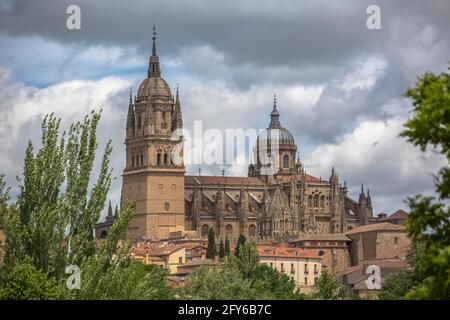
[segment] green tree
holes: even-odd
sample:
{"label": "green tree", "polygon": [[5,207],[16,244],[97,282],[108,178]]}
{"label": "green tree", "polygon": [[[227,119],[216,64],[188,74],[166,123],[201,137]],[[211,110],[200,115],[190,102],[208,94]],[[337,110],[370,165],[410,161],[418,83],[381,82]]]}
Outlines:
{"label": "green tree", "polygon": [[[126,231],[134,209],[134,203],[122,203],[118,216],[104,242],[100,246],[95,241],[93,231],[103,209],[111,181],[111,170],[108,165],[111,152],[111,142],[107,143],[101,159],[99,175],[95,181],[91,179],[95,156],[98,145],[96,135],[100,114],[93,112],[82,121],[72,125],[67,136],[59,133],[60,120],[52,115],[45,117],[42,126],[41,148],[34,153],[34,146],[29,142],[26,152],[19,196],[16,203],[7,208],[3,217],[3,226],[7,238],[5,260],[1,270],[0,280],[6,282],[24,262],[29,264],[49,281],[56,281],[63,289],[64,298],[99,299],[155,298],[159,296],[157,286],[166,287],[164,282],[157,284],[152,279],[161,278],[159,271],[152,270],[143,275],[142,268],[130,262],[129,250],[131,243],[124,240]],[[65,268],[70,265],[78,265],[81,270],[81,289],[69,291],[65,285],[66,279]],[[0,180],[0,200],[8,198],[2,178]],[[119,284],[125,277],[134,287],[121,288]],[[44,298],[48,297],[43,290],[42,294],[34,294]]]}
{"label": "green tree", "polygon": [[225,251],[224,244],[222,238],[220,239],[219,252],[219,258],[222,259],[225,257]]}
{"label": "green tree", "polygon": [[324,270],[316,281],[315,284],[315,288],[312,297],[316,299],[329,300],[338,300],[346,298],[345,291],[343,285],[341,281],[335,278],[326,270]]}
{"label": "green tree", "polygon": [[53,300],[61,298],[62,292],[61,288],[53,278],[48,278],[45,274],[40,271],[36,270],[34,266],[25,262],[16,264],[9,272],[2,275],[4,276],[0,281],[0,300]]}
{"label": "green tree", "polygon": [[258,299],[267,299],[271,300],[275,299],[288,300],[303,300],[305,296],[298,291],[295,281],[287,275],[279,272],[266,264],[260,264],[256,267],[252,277],[252,286],[256,291]]}
{"label": "green tree", "polygon": [[407,202],[410,208],[410,212],[407,224],[407,229],[412,240],[413,246],[423,246],[423,250],[416,260],[414,268],[421,282],[407,297],[417,299],[450,299],[450,281],[448,281],[450,272],[450,208],[448,204],[450,197],[450,168],[448,164],[450,160],[450,75],[448,72],[439,74],[427,73],[419,77],[414,87],[407,90],[405,96],[412,100],[413,110],[410,118],[405,124],[405,130],[400,134],[423,151],[429,149],[441,153],[447,160],[447,164],[439,170],[435,178],[435,185],[438,198],[420,195],[408,198]]}
{"label": "green tree", "polygon": [[218,266],[208,267],[201,267],[194,273],[187,278],[184,286],[179,291],[180,298],[185,299],[196,299],[219,300],[242,299],[256,299],[256,294],[255,289],[251,288],[251,284],[249,280],[242,277],[242,274],[235,267],[230,264],[223,264]]}
{"label": "green tree", "polygon": [[8,201],[10,200],[9,193],[9,188],[6,187],[6,183],[4,179],[4,175],[0,175],[0,230],[3,229],[3,225],[4,217],[8,208]]}
{"label": "green tree", "polygon": [[238,252],[238,256],[231,261],[236,264],[237,270],[238,268],[245,279],[251,279],[253,275],[259,264],[259,255],[256,249],[256,244],[252,241],[247,241],[242,244],[238,246],[240,248]]}
{"label": "green tree", "polygon": [[230,257],[230,243],[227,235],[225,242],[225,255],[226,257]]}
{"label": "green tree", "polygon": [[208,234],[208,243],[206,255],[206,258],[211,259],[215,259],[216,254],[217,256],[217,251],[215,241],[215,236],[213,228],[210,228]]}
{"label": "green tree", "polygon": [[379,295],[379,299],[384,300],[401,300],[405,299],[406,294],[413,290],[418,283],[417,276],[414,271],[408,270],[403,270],[387,277],[384,283],[381,291]]}
{"label": "green tree", "polygon": [[246,242],[246,238],[245,236],[241,234],[238,239],[237,244],[235,248],[235,249],[234,253],[236,257],[239,256],[239,251],[241,246]]}

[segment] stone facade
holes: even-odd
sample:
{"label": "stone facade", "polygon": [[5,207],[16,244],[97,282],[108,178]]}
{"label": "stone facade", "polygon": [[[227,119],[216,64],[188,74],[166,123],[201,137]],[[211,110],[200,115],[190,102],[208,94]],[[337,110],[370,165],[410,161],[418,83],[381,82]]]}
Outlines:
{"label": "stone facade", "polygon": [[300,290],[305,293],[310,292],[322,270],[322,257],[315,254],[312,251],[303,249],[283,247],[265,246],[258,246],[257,248],[260,258],[260,263],[266,264],[280,272],[287,275],[293,279]]}
{"label": "stone facade", "polygon": [[352,240],[350,249],[351,265],[357,265],[370,260],[399,259],[405,259],[406,255],[411,243],[404,226],[385,222],[358,227],[346,233],[346,236]]}
{"label": "stone facade", "polygon": [[[147,78],[142,82],[135,97],[130,96],[126,126],[126,165],[123,172],[122,201],[133,200],[136,204],[136,210],[129,227],[129,237],[133,239],[164,239],[175,233],[195,234],[199,238],[205,239],[209,228],[214,228],[217,238],[228,238],[233,242],[242,234],[261,243],[270,243],[274,241],[288,241],[306,234],[341,234],[356,227],[379,221],[373,217],[371,196],[362,189],[358,201],[348,197],[346,183],[341,184],[338,174],[332,167],[329,179],[318,178],[307,173],[301,162],[296,158],[297,148],[292,134],[286,128],[282,127],[276,99],[274,99],[268,128],[258,136],[255,152],[255,163],[249,164],[247,177],[205,176],[187,176],[182,162],[183,148],[182,136],[171,137],[173,132],[183,128],[183,122],[179,94],[172,95],[169,87],[161,75],[159,60],[156,50],[155,37],[153,37],[153,48],[149,63]],[[180,160],[172,159],[174,153]]]}
{"label": "stone facade", "polygon": [[[184,201],[184,177],[185,171],[184,164],[172,158],[174,154],[182,158],[182,137],[173,138],[171,133],[183,127],[178,91],[175,98],[166,82],[161,77],[159,58],[156,52],[155,33],[154,33],[152,54],[150,58],[147,78],[142,82],[134,99],[130,96],[126,128],[126,166],[123,173],[122,202],[132,200],[136,203],[135,213],[129,225],[129,236],[134,239],[144,239],[167,238],[171,232],[181,231],[185,230]],[[175,152],[181,144],[180,152]]]}

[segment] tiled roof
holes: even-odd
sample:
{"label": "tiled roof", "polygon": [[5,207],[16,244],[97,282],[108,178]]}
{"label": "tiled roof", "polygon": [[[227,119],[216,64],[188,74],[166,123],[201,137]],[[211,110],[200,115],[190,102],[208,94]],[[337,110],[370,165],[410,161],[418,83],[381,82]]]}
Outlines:
{"label": "tiled roof", "polygon": [[184,248],[184,244],[180,246],[167,246],[161,247],[155,246],[151,246],[135,247],[131,248],[131,253],[135,255],[148,255],[153,257],[157,257],[166,256],[170,254],[183,248]]}
{"label": "tiled roof", "polygon": [[[326,180],[312,176],[313,175],[306,174],[306,181],[309,182],[315,182],[330,183],[328,182],[330,181]],[[285,182],[290,182],[291,180],[291,176],[282,176],[282,181]],[[297,181],[300,181],[302,176],[301,175],[297,175],[296,177]]]}
{"label": "tiled roof", "polygon": [[197,259],[195,260],[187,261],[186,263],[181,266],[183,267],[207,265],[214,265],[219,263],[211,259]]}
{"label": "tiled roof", "polygon": [[405,227],[401,225],[398,225],[386,222],[382,222],[382,223],[371,224],[358,227],[347,232],[344,234],[347,235],[355,234],[374,231],[400,231],[405,230]]}
{"label": "tiled roof", "polygon": [[343,234],[304,234],[306,235],[301,235],[296,239],[289,242],[294,243],[300,241],[351,241],[348,237]]}
{"label": "tiled roof", "polygon": [[184,244],[184,245],[186,249],[186,250],[190,250],[198,247],[201,247],[206,249],[207,247],[207,245],[202,243],[188,243]]}
{"label": "tiled roof", "polygon": [[256,177],[247,177],[225,176],[185,176],[185,185],[214,185],[243,186],[245,187],[250,186],[263,187],[264,183],[260,179]]}
{"label": "tiled roof", "polygon": [[313,252],[309,250],[287,247],[265,246],[258,246],[257,249],[260,257],[274,257],[297,258],[308,258],[321,259],[321,257],[313,253]]}
{"label": "tiled roof", "polygon": [[404,211],[405,210],[399,209],[392,214],[387,217],[386,220],[406,220],[408,218],[408,214]]}

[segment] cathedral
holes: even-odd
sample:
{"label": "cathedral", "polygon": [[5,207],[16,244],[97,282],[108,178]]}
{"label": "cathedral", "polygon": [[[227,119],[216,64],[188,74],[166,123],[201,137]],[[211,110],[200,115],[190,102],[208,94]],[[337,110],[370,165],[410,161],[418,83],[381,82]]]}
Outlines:
{"label": "cathedral", "polygon": [[[217,238],[236,240],[241,234],[260,243],[293,239],[306,234],[341,234],[358,226],[376,222],[378,218],[373,217],[371,196],[362,188],[357,201],[348,196],[346,183],[341,184],[338,173],[331,167],[329,179],[317,178],[307,173],[301,162],[296,158],[297,146],[291,132],[282,126],[276,99],[274,98],[267,129],[257,137],[255,163],[248,165],[248,175],[243,177],[186,175],[184,164],[171,158],[176,154],[182,157],[183,149],[183,137],[173,138],[172,131],[183,128],[182,110],[178,89],[174,95],[162,75],[156,45],[155,32],[153,32],[153,46],[146,79],[142,81],[135,96],[130,95],[126,125],[126,163],[123,173],[121,201],[135,201],[136,208],[128,229],[129,238],[136,240],[168,239],[176,234],[196,238],[206,238],[210,227],[214,230]],[[267,161],[263,155],[269,155],[271,165],[277,170],[267,173]]]}

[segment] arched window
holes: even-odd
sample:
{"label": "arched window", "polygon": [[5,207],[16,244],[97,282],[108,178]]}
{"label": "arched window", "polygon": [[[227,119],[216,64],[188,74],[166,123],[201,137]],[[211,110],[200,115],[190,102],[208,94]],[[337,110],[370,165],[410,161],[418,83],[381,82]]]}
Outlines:
{"label": "arched window", "polygon": [[143,166],[143,154],[140,155],[141,166]]}
{"label": "arched window", "polygon": [[253,238],[256,237],[256,227],[254,225],[250,225],[249,228],[249,237]]}
{"label": "arched window", "polygon": [[201,236],[205,238],[206,237],[208,236],[209,228],[210,227],[206,224],[204,224],[201,229]]}
{"label": "arched window", "polygon": [[325,207],[325,197],[323,194],[320,198],[320,207],[323,208]]}
{"label": "arched window", "polygon": [[288,220],[289,219],[285,219],[285,230],[289,230],[290,228],[290,224]]}
{"label": "arched window", "polygon": [[135,165],[135,158],[136,157],[132,156],[132,165],[130,166],[134,167]]}
{"label": "arched window", "polygon": [[161,164],[161,155],[159,152],[157,155],[157,165],[160,166]]}
{"label": "arched window", "polygon": [[168,155],[166,152],[164,155],[164,164],[167,165],[169,164],[168,159]]}
{"label": "arched window", "polygon": [[284,155],[283,158],[283,168],[289,168],[289,155]]}
{"label": "arched window", "polygon": [[308,207],[312,207],[313,205],[313,196],[311,195],[309,195],[308,200]]}
{"label": "arched window", "polygon": [[319,196],[317,193],[314,197],[314,206],[313,204],[314,208],[320,207],[319,206]]}
{"label": "arched window", "polygon": [[233,228],[232,225],[228,224],[225,229],[226,236],[228,239],[232,239],[233,232]]}
{"label": "arched window", "polygon": [[141,128],[141,116],[139,116],[138,119],[138,128]]}

